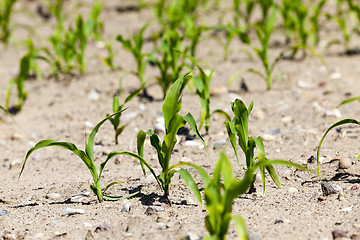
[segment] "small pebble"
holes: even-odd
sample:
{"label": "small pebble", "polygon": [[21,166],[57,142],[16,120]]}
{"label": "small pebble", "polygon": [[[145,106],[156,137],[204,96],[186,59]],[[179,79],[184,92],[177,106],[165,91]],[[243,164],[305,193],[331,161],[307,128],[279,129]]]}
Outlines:
{"label": "small pebble", "polygon": [[144,111],[146,108],[145,104],[139,104],[138,108],[140,111]]}
{"label": "small pebble", "polygon": [[341,79],[342,75],[340,72],[335,72],[330,75],[330,79],[335,79],[333,80],[337,79]]}
{"label": "small pebble", "polygon": [[218,86],[220,87],[215,87],[211,89],[210,89],[209,93],[211,94],[209,95],[216,95],[223,94],[228,92],[228,89],[224,86]]}
{"label": "small pebble", "polygon": [[82,209],[77,209],[67,208],[62,212],[61,216],[68,216],[76,214],[83,214],[86,212]]}
{"label": "small pebble", "polygon": [[355,185],[351,187],[351,190],[355,191],[353,190],[358,190],[359,189],[357,185],[356,187]]}
{"label": "small pebble", "polygon": [[148,183],[153,182],[157,181],[156,180],[155,178],[152,174],[147,176],[145,181]]}
{"label": "small pebble", "polygon": [[248,231],[248,239],[251,240],[262,240],[262,238],[260,234],[250,231]]}
{"label": "small pebble", "polygon": [[262,184],[262,178],[261,173],[257,173],[256,176],[255,182],[259,184]]}
{"label": "small pebble", "polygon": [[298,191],[299,190],[293,187],[289,187],[288,192],[291,193],[297,193]]}
{"label": "small pebble", "polygon": [[352,206],[351,207],[347,207],[340,210],[342,211],[345,212],[349,212],[352,211]]}
{"label": "small pebble", "polygon": [[88,100],[92,102],[94,102],[100,99],[100,96],[99,91],[95,90],[93,90],[89,92],[88,96]]}
{"label": "small pebble", "polygon": [[301,89],[310,89],[314,88],[314,83],[313,85],[310,81],[306,81],[301,80],[297,81],[297,87]]}
{"label": "small pebble", "polygon": [[343,192],[344,191],[340,191],[338,197],[338,198],[340,201],[344,201],[345,200],[345,196]]}
{"label": "small pebble", "polygon": [[0,209],[0,216],[5,216],[10,214],[10,211],[5,209]]}
{"label": "small pebble", "polygon": [[147,215],[151,215],[155,213],[155,212],[159,212],[164,211],[164,208],[160,206],[150,206],[146,209],[145,214]]}
{"label": "small pebble", "polygon": [[156,123],[155,122],[154,129],[155,133],[165,132],[166,131],[164,123],[158,123],[160,122]]}
{"label": "small pebble", "polygon": [[46,194],[46,198],[52,200],[57,200],[61,198],[62,197],[61,194],[57,193],[48,193],[50,194]]}
{"label": "small pebble", "polygon": [[275,136],[268,134],[264,134],[261,136],[262,140],[267,141],[274,141],[275,140]]}
{"label": "small pebble", "polygon": [[339,230],[333,230],[332,233],[333,239],[345,237],[347,237],[347,231]]}
{"label": "small pebble", "polygon": [[343,189],[339,186],[334,184],[326,183],[321,183],[321,188],[324,196],[329,196],[327,195],[335,194],[341,191]]}
{"label": "small pebble", "polygon": [[222,139],[217,141],[214,143],[213,149],[216,150],[223,148],[227,143],[227,140],[226,139]]}
{"label": "small pebble", "polygon": [[352,161],[348,158],[341,158],[339,161],[339,168],[342,169],[347,169],[351,167],[352,165]]}
{"label": "small pebble", "polygon": [[293,122],[294,121],[292,117],[290,116],[284,116],[286,117],[281,118],[281,122],[285,124],[288,124]]}
{"label": "small pebble", "polygon": [[22,159],[16,159],[12,161],[11,160],[10,167],[11,168],[22,165],[23,161]]}
{"label": "small pebble", "polygon": [[131,208],[132,203],[126,203],[121,210],[121,212],[129,212],[130,210],[130,206]]}
{"label": "small pebble", "polygon": [[126,112],[122,117],[123,120],[127,120],[132,119],[137,117],[137,113],[135,112]]}
{"label": "small pebble", "polygon": [[281,219],[275,219],[274,224],[282,223],[285,222]]}
{"label": "small pebble", "polygon": [[316,199],[318,199],[318,201],[323,202],[321,201],[326,201],[327,199],[327,198],[323,196],[320,196]]}
{"label": "small pebble", "polygon": [[89,228],[93,227],[93,225],[87,222],[85,222],[84,221],[83,226]]}
{"label": "small pebble", "polygon": [[86,193],[79,194],[71,197],[70,200],[72,202],[81,202],[86,198],[90,196],[90,192],[84,192]]}
{"label": "small pebble", "polygon": [[112,226],[108,224],[104,223],[99,225],[95,228],[95,232],[103,231],[107,231],[112,229]]}
{"label": "small pebble", "polygon": [[256,108],[258,109],[254,109],[254,111],[252,113],[252,117],[256,120],[260,120],[264,119],[265,115],[264,111],[260,109]]}
{"label": "small pebble", "polygon": [[198,141],[194,140],[188,140],[186,141],[185,142],[185,146],[195,147],[199,147],[202,146],[202,143]]}
{"label": "small pebble", "polygon": [[85,121],[84,123],[85,127],[89,128],[93,128],[94,126],[94,124],[89,121]]}
{"label": "small pebble", "polygon": [[186,233],[188,234],[182,239],[189,240],[199,240],[202,239],[195,234],[191,232]]}

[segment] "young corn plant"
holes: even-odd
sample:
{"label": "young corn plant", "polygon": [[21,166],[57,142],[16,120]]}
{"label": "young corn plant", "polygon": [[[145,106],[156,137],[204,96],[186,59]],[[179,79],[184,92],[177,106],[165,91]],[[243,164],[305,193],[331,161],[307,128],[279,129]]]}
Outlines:
{"label": "young corn plant", "polygon": [[252,166],[247,168],[242,179],[238,180],[235,178],[231,164],[229,160],[223,152],[221,152],[213,174],[212,179],[209,176],[201,167],[191,164],[186,164],[195,168],[201,176],[203,182],[205,186],[204,190],[206,207],[208,214],[205,218],[205,226],[209,234],[205,239],[212,240],[225,240],[229,227],[230,221],[233,220],[238,234],[238,239],[247,240],[248,236],[244,219],[239,215],[232,215],[232,207],[234,200],[248,191],[255,179],[254,173],[258,168],[262,169],[276,165],[282,165],[290,167],[298,167],[303,170],[310,171],[310,170],[287,161],[279,160],[269,160],[264,158],[262,161],[259,161]]}
{"label": "young corn plant", "polygon": [[189,39],[190,41],[190,45],[186,48],[188,48],[192,57],[195,57],[196,49],[198,45],[200,37],[202,33],[205,29],[204,26],[200,26],[196,24],[195,20],[189,16],[185,16],[184,23],[185,27],[184,32],[185,30],[184,37],[185,39]]}
{"label": "young corn plant", "polygon": [[210,110],[210,82],[212,77],[213,71],[212,69],[208,74],[200,67],[200,66],[196,60],[192,57],[188,55],[184,55],[188,58],[189,58],[199,71],[200,75],[199,76],[195,76],[192,78],[194,85],[196,89],[196,93],[199,97],[200,98],[201,110],[201,115],[199,129],[200,131],[203,125],[205,128],[206,134],[208,134],[209,129],[210,115],[211,117]]}
{"label": "young corn plant", "polygon": [[153,55],[150,60],[157,66],[160,72],[160,77],[157,78],[157,82],[161,86],[163,93],[164,98],[170,86],[174,81],[180,77],[181,71],[185,65],[181,60],[181,56],[180,52],[182,52],[181,47],[183,40],[183,36],[180,36],[177,30],[167,30],[162,36],[160,49],[156,49],[155,51],[160,51],[160,60]]}
{"label": "young corn plant", "polygon": [[53,35],[49,40],[52,45],[53,53],[47,51],[51,64],[52,69],[52,73],[55,77],[59,72],[62,73],[69,74],[72,70],[77,69],[83,74],[86,72],[85,53],[85,49],[87,45],[87,39],[88,37],[86,31],[85,24],[81,15],[76,18],[75,28],[69,28],[68,30],[64,30],[62,25],[60,23],[55,30]]}
{"label": "young corn plant", "polygon": [[143,47],[144,39],[143,34],[146,29],[152,22],[153,21],[149,21],[143,26],[138,34],[134,36],[130,39],[125,39],[122,35],[118,35],[117,37],[117,41],[121,42],[124,48],[132,54],[136,61],[137,67],[137,71],[132,74],[136,75],[139,79],[142,85],[145,85],[146,81],[144,75],[147,63],[148,63],[149,59],[147,58],[148,54],[143,53]]}
{"label": "young corn plant", "polygon": [[41,49],[35,49],[31,39],[27,40],[28,49],[28,53],[21,58],[20,63],[20,67],[19,65],[20,70],[16,78],[11,79],[8,83],[7,86],[5,106],[8,111],[9,109],[9,105],[10,97],[14,83],[16,86],[18,98],[18,102],[16,105],[16,112],[20,111],[27,97],[27,93],[24,88],[24,83],[29,76],[32,70],[38,78],[41,78],[41,74],[40,69],[36,62],[38,60],[49,61],[41,55],[41,52],[45,50]]}
{"label": "young corn plant", "polygon": [[[318,176],[320,173],[320,164],[319,160],[320,154],[320,150],[323,142],[326,136],[333,128],[346,124],[355,124],[360,125],[360,123],[358,120],[352,119],[344,119],[335,123],[328,128],[320,140],[317,152],[317,160]],[[337,107],[350,103],[357,100],[360,100],[360,96],[358,97],[356,97],[348,99],[340,103]],[[360,154],[357,154],[356,156],[360,161]]]}
{"label": "young corn plant", "polygon": [[[231,103],[232,110],[234,114],[234,118],[231,120],[230,116],[222,110],[216,110],[213,112],[221,114],[228,120],[225,124],[230,142],[232,147],[234,151],[239,165],[240,165],[239,157],[236,142],[236,136],[238,139],[238,143],[243,152],[245,156],[247,168],[253,167],[256,163],[256,159],[259,162],[268,160],[265,156],[265,151],[263,143],[261,137],[254,138],[248,135],[248,119],[253,107],[253,103],[250,104],[248,108],[245,105],[241,100],[237,99]],[[281,188],[280,180],[273,166],[268,164],[266,167],[260,167],[260,172],[262,177],[263,187],[263,195],[265,192],[265,168],[277,187]],[[258,153],[258,157],[255,157],[255,147]]]}
{"label": "young corn plant", "polygon": [[17,0],[4,0],[0,2],[0,41],[4,42],[2,43],[8,44],[11,32],[10,25],[11,21],[10,20],[13,10],[13,5],[15,4]]}
{"label": "young corn plant", "polygon": [[[115,95],[113,98],[113,102],[112,106],[114,115],[113,116],[109,118],[109,120],[113,126],[115,133],[115,144],[118,144],[118,138],[119,136],[123,131],[126,125],[125,124],[121,125],[120,124],[120,120],[122,113],[124,105],[132,99],[139,94],[142,89],[143,88],[140,88],[132,93],[127,97],[122,105],[119,104],[119,96]],[[107,114],[107,118],[109,115],[110,114]]]}
{"label": "young corn plant", "polygon": [[[190,174],[184,169],[177,170],[178,165],[170,166],[171,155],[177,140],[176,135],[179,129],[188,123],[198,137],[202,142],[206,149],[205,143],[198,130],[194,119],[190,113],[184,116],[179,115],[178,113],[181,109],[181,98],[182,92],[185,86],[190,79],[189,73],[183,75],[178,79],[176,80],[167,94],[164,100],[162,111],[164,117],[165,129],[165,135],[161,144],[159,137],[151,130],[145,131],[142,130],[138,132],[137,139],[138,155],[143,159],[144,142],[147,134],[150,136],[151,145],[156,149],[159,163],[162,169],[161,173],[158,175],[153,174],[156,179],[160,182],[160,186],[166,198],[169,196],[171,180],[175,173],[178,172],[185,182],[198,199],[200,201],[198,188]],[[145,175],[144,168],[143,171]]]}
{"label": "young corn plant", "polygon": [[33,151],[46,147],[55,146],[61,147],[70,151],[76,154],[82,161],[86,166],[90,172],[92,176],[94,182],[90,186],[91,191],[96,195],[99,202],[106,200],[118,200],[122,198],[127,198],[135,195],[139,192],[137,192],[127,195],[118,197],[106,195],[105,192],[112,186],[116,184],[123,183],[121,182],[112,182],[108,184],[105,188],[101,188],[100,182],[103,171],[108,161],[113,157],[117,155],[127,155],[135,158],[139,160],[142,164],[142,166],[148,167],[150,171],[154,174],[153,170],[150,167],[143,159],[136,155],[128,152],[122,151],[116,151],[110,152],[107,156],[106,160],[100,164],[100,168],[99,173],[95,165],[94,152],[94,140],[95,136],[102,124],[112,117],[119,113],[114,113],[101,121],[97,124],[91,132],[85,144],[85,150],[79,150],[73,143],[67,142],[61,142],[54,140],[49,139],[38,142],[34,147],[30,149],[27,153],[19,175],[19,179],[22,174],[27,161]]}
{"label": "young corn plant", "polygon": [[85,31],[87,36],[89,36],[89,35],[98,41],[102,41],[103,39],[102,35],[104,27],[103,28],[103,23],[100,19],[100,16],[103,6],[101,1],[97,0],[93,5],[90,13],[86,22],[85,23]]}

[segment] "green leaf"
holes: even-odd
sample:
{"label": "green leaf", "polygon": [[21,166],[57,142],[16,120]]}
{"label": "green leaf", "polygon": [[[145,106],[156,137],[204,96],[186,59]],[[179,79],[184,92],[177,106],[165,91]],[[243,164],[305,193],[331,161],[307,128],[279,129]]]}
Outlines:
{"label": "green leaf", "polygon": [[217,110],[214,110],[212,114],[216,113],[221,115],[225,117],[227,121],[229,121],[230,123],[231,119],[230,116],[224,111],[220,109],[215,109]]}
{"label": "green leaf", "polygon": [[319,166],[319,163],[320,151],[322,143],[324,139],[330,130],[341,125],[352,123],[360,125],[360,122],[354,119],[344,119],[335,123],[328,128],[321,139],[319,143],[318,149],[317,152],[317,160],[318,176],[320,172]]}
{"label": "green leaf", "polygon": [[112,117],[126,110],[127,109],[124,109],[120,111],[112,114],[108,116],[98,123],[91,132],[88,138],[88,139],[85,144],[85,151],[87,155],[92,162],[94,162],[93,147],[94,149],[94,139],[96,134],[103,123],[104,123]]}
{"label": "green leaf", "polygon": [[195,121],[193,117],[190,113],[189,113],[184,116],[183,117],[183,118],[189,125],[195,133],[198,138],[200,139],[204,146],[209,157],[208,149],[207,148],[204,140],[201,136],[199,132]]}
{"label": "green leaf", "polygon": [[138,194],[139,193],[138,191],[127,195],[117,197],[105,195],[103,195],[103,199],[111,201],[116,201],[121,199],[128,198],[132,197]]}
{"label": "green leaf", "polygon": [[346,100],[340,103],[337,107],[339,107],[346,104],[350,103],[356,100],[360,100],[360,96],[356,97],[354,97]]}
{"label": "green leaf", "polygon": [[188,186],[195,196],[200,203],[201,205],[202,201],[201,195],[197,186],[193,178],[190,174],[189,172],[184,169],[181,169],[177,171],[179,173],[186,184]]}
{"label": "green leaf", "polygon": [[112,182],[105,187],[102,191],[103,195],[107,190],[107,189],[114,185],[119,184],[125,183],[127,181],[122,181],[124,182]]}
{"label": "green leaf", "polygon": [[211,180],[209,176],[205,170],[199,166],[191,163],[179,162],[181,163],[176,164],[171,167],[171,169],[176,168],[180,166],[189,166],[194,168],[200,175],[205,186],[206,187],[210,184]]}
{"label": "green leaf", "polygon": [[237,215],[233,216],[232,215],[232,220],[233,219],[235,223],[235,227],[237,231],[238,235],[238,238],[241,240],[248,240],[248,237],[246,228],[246,224],[244,220],[241,216]]}

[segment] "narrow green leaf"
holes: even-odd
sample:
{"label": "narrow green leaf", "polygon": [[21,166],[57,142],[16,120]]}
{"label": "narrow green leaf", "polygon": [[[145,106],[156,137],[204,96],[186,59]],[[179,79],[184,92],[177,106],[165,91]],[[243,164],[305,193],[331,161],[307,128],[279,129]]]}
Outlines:
{"label": "narrow green leaf", "polygon": [[170,168],[172,169],[176,168],[180,166],[189,166],[194,168],[200,175],[205,186],[206,187],[210,184],[211,180],[209,176],[205,170],[199,166],[191,163],[180,162],[180,163],[174,165]]}
{"label": "narrow green leaf", "polygon": [[339,107],[346,104],[350,103],[356,100],[360,100],[360,96],[356,97],[354,97],[346,100],[340,103],[337,107]]}
{"label": "narrow green leaf", "polygon": [[324,139],[330,130],[338,126],[350,123],[352,123],[360,125],[360,122],[354,119],[344,119],[335,123],[328,128],[321,139],[319,143],[318,149],[317,152],[317,160],[318,176],[320,172],[319,165],[320,165],[319,163],[320,151],[322,143]]}
{"label": "narrow green leaf", "polygon": [[215,109],[217,110],[214,110],[212,114],[216,113],[221,115],[225,117],[227,121],[229,121],[230,123],[231,119],[230,116],[224,111],[220,109]]}
{"label": "narrow green leaf", "polygon": [[105,187],[102,191],[103,195],[107,190],[107,189],[116,184],[121,184],[127,182],[125,181],[121,182],[112,182]]}
{"label": "narrow green leaf", "polygon": [[248,240],[248,237],[246,228],[246,224],[243,218],[239,215],[234,215],[236,216],[232,216],[232,220],[233,219],[235,223],[235,227],[237,231],[238,235],[238,238],[241,240]]}
{"label": "narrow green leaf", "polygon": [[183,117],[183,118],[189,125],[195,133],[198,138],[200,139],[204,146],[209,157],[209,155],[208,150],[204,140],[201,136],[199,132],[195,121],[193,117],[190,113],[189,113],[184,116]]}
{"label": "narrow green leaf", "polygon": [[186,184],[193,193],[197,199],[200,203],[201,204],[202,204],[202,200],[201,195],[197,186],[193,178],[190,174],[189,172],[184,169],[181,169],[177,171],[179,173]]}
{"label": "narrow green leaf", "polygon": [[140,192],[135,192],[127,195],[115,197],[113,196],[103,195],[103,198],[104,200],[115,201],[126,198],[129,198],[134,196],[138,194]]}

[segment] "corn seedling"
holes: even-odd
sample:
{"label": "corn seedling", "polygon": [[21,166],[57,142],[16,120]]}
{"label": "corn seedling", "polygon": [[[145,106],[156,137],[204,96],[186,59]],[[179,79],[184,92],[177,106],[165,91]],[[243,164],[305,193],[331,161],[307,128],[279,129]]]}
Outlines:
{"label": "corn seedling", "polygon": [[[236,142],[236,135],[240,146],[245,156],[247,168],[253,167],[256,163],[256,158],[259,162],[263,161],[268,160],[265,156],[265,151],[263,143],[261,137],[254,138],[248,136],[248,119],[253,107],[253,103],[247,108],[241,100],[237,99],[231,103],[232,110],[234,114],[234,118],[232,120],[228,114],[221,110],[217,110],[213,111],[222,115],[228,120],[225,124],[230,142],[232,147],[234,151],[239,165],[240,165],[239,157]],[[277,187],[281,188],[281,184],[277,174],[273,166],[269,164],[266,169],[270,175]],[[260,170],[262,178],[263,184],[263,193],[265,193],[265,168],[261,167]],[[257,158],[254,154],[255,148],[257,148],[258,156]]]}
{"label": "corn seedling", "polygon": [[[250,23],[251,18],[256,2],[257,1],[249,0],[233,0],[234,18],[234,25],[235,27],[239,27],[240,25],[240,19],[242,18],[245,25],[250,26],[251,22]],[[242,8],[242,3],[244,4],[243,11],[241,10]]]}
{"label": "corn seedling", "polygon": [[102,36],[103,28],[103,22],[99,20],[100,14],[102,10],[103,4],[102,6],[102,2],[97,0],[93,5],[90,13],[86,22],[85,23],[85,32],[87,36],[92,36],[95,40],[100,41],[104,38]]}
{"label": "corn seedling", "polygon": [[190,40],[190,46],[188,47],[190,51],[190,55],[193,57],[195,57],[196,47],[198,46],[199,40],[201,35],[204,30],[204,27],[202,26],[198,26],[194,20],[189,16],[185,16],[184,22],[185,26],[185,29],[184,38]]}
{"label": "corn seedling", "polygon": [[180,50],[183,41],[183,37],[178,34],[177,30],[167,30],[162,36],[160,49],[156,49],[155,51],[161,51],[160,61],[157,57],[152,56],[150,60],[157,66],[160,72],[160,77],[157,78],[157,82],[161,87],[163,92],[164,98],[170,86],[175,80],[179,78],[181,71],[184,67],[184,63],[180,63],[181,58],[181,54],[178,52],[183,52]]}
{"label": "corn seedling", "polygon": [[[121,117],[124,105],[132,99],[139,94],[139,92],[144,88],[140,88],[132,93],[127,97],[122,105],[119,104],[119,96],[117,96],[117,95],[113,97],[113,102],[112,106],[114,115],[111,117],[109,119],[114,128],[115,134],[115,144],[118,144],[118,137],[123,131],[126,125],[120,125],[120,117]],[[107,118],[109,115],[108,113]]]}
{"label": "corn seedling", "polygon": [[[171,155],[177,140],[176,135],[179,129],[188,123],[195,133],[206,147],[204,141],[197,128],[195,120],[190,113],[184,116],[179,115],[178,113],[181,109],[181,98],[182,92],[185,86],[190,79],[188,73],[183,75],[175,81],[173,85],[167,94],[164,100],[162,111],[164,117],[165,129],[165,134],[162,144],[157,136],[151,129],[146,132],[142,130],[138,132],[137,139],[138,154],[142,159],[143,155],[144,142],[147,134],[150,136],[151,145],[156,149],[159,163],[162,169],[161,173],[158,176],[153,174],[154,176],[160,183],[161,188],[164,193],[164,197],[168,197],[169,193],[169,187],[171,183],[171,180],[175,173],[178,172],[190,189],[200,201],[201,201],[201,197],[199,198],[198,189],[191,175],[184,169],[177,170],[178,165],[170,166]],[[144,168],[143,171],[145,175]]]}
{"label": "corn seedling", "polygon": [[152,22],[153,21],[150,21],[143,26],[138,34],[134,36],[130,39],[125,39],[122,35],[118,35],[117,37],[117,41],[121,42],[124,48],[132,54],[136,61],[137,66],[137,70],[134,74],[138,77],[142,85],[146,83],[146,81],[144,77],[144,73],[146,68],[146,66],[149,60],[147,57],[147,54],[143,53],[143,49],[142,51],[144,41],[143,34],[146,29]]}
{"label": "corn seedling", "polygon": [[206,134],[208,134],[209,129],[210,115],[211,117],[210,110],[210,83],[213,71],[212,69],[208,74],[200,67],[200,66],[196,60],[192,57],[188,55],[184,55],[188,58],[189,58],[199,71],[201,75],[193,77],[193,82],[196,88],[196,93],[199,97],[200,98],[201,110],[201,115],[199,129],[200,131],[203,125],[205,126]]}
{"label": "corn seedling", "polygon": [[105,65],[111,69],[111,71],[114,71],[119,67],[115,65],[114,60],[115,56],[115,52],[113,51],[113,47],[111,43],[107,43],[106,42],[105,47],[108,53],[108,55],[107,57],[102,59]]}
{"label": "corn seedling", "polygon": [[[320,164],[319,160],[320,154],[320,150],[323,142],[326,136],[329,132],[331,130],[336,127],[346,124],[355,124],[360,125],[360,122],[354,119],[344,119],[335,123],[328,128],[320,140],[317,152],[317,161],[318,175],[320,172]],[[350,103],[356,100],[360,100],[360,96],[358,97],[356,97],[348,99],[340,103],[337,107]],[[357,154],[356,156],[360,161],[360,154]]]}
{"label": "corn seedling", "polygon": [[6,100],[5,106],[9,111],[9,102],[12,88],[15,83],[17,89],[18,101],[16,105],[16,111],[20,111],[25,100],[26,100],[27,94],[24,88],[24,82],[29,76],[32,70],[33,70],[39,79],[41,75],[40,69],[35,61],[38,60],[49,61],[44,57],[39,54],[44,50],[34,48],[32,40],[28,38],[27,42],[28,48],[28,53],[21,58],[20,63],[20,69],[17,77],[10,80],[7,85]]}
{"label": "corn seedling", "polygon": [[238,238],[242,240],[247,240],[248,236],[244,219],[238,215],[232,215],[232,206],[235,199],[248,191],[255,179],[255,175],[254,173],[256,169],[272,168],[275,165],[283,165],[289,167],[296,167],[302,170],[311,171],[311,170],[287,161],[279,160],[269,160],[265,158],[252,166],[248,167],[242,179],[238,180],[235,178],[231,164],[229,160],[223,152],[221,152],[213,174],[212,180],[209,176],[201,167],[191,164],[186,164],[196,169],[200,175],[205,186],[204,190],[206,207],[208,214],[205,218],[205,226],[209,234],[205,239],[212,240],[225,240],[229,227],[230,221],[233,220],[238,234]]}
{"label": "corn seedling", "polygon": [[6,44],[8,44],[9,39],[11,30],[10,29],[10,20],[13,9],[13,6],[17,0],[2,0],[0,3],[0,41],[1,41]]}
{"label": "corn seedling", "polygon": [[262,20],[260,21],[261,25],[265,25],[268,20],[268,16],[270,11],[275,5],[273,0],[258,0],[257,2],[260,6],[261,11],[262,15]]}
{"label": "corn seedling", "polygon": [[118,200],[122,198],[127,198],[136,195],[137,193],[133,193],[128,195],[117,197],[106,195],[105,194],[109,187],[123,182],[113,182],[109,183],[106,187],[102,189],[100,183],[102,173],[108,161],[113,157],[117,155],[127,155],[135,158],[139,160],[144,165],[152,171],[150,167],[143,159],[136,155],[128,152],[120,151],[116,151],[110,152],[107,156],[106,160],[100,164],[100,168],[99,172],[98,172],[94,162],[94,140],[95,136],[102,124],[118,113],[115,113],[107,117],[97,124],[91,132],[85,144],[85,151],[78,149],[73,143],[67,142],[61,142],[54,140],[44,140],[39,142],[32,148],[27,152],[25,159],[20,172],[19,178],[23,172],[26,163],[32,152],[41,148],[53,146],[61,147],[70,151],[76,154],[83,162],[91,173],[94,182],[90,186],[90,188],[97,197],[98,201],[107,200]]}

